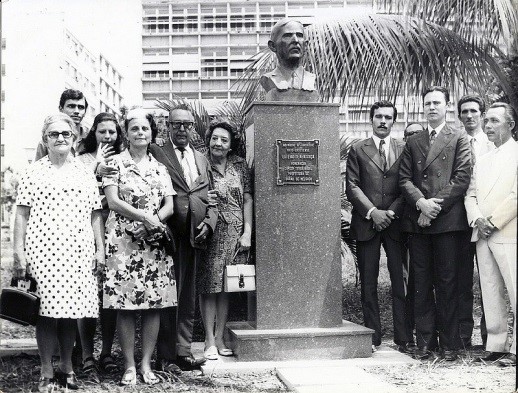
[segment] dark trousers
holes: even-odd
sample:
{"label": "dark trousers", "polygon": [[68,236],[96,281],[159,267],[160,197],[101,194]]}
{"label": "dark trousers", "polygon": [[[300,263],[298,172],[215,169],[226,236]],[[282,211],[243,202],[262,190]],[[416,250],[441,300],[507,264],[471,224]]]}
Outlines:
{"label": "dark trousers", "polygon": [[392,306],[394,330],[394,341],[397,343],[407,342],[411,340],[411,332],[407,331],[405,307],[405,287],[403,275],[403,266],[404,250],[402,242],[393,240],[385,231],[377,233],[370,241],[357,241],[357,257],[360,275],[361,285],[361,299],[365,326],[375,331],[372,340],[373,345],[381,345],[381,326],[380,315],[377,291],[380,260],[380,248],[383,244],[387,257],[387,264],[391,281],[392,302]]}
{"label": "dark trousers", "polygon": [[411,262],[414,268],[415,290],[415,306],[414,313],[416,326],[417,346],[422,347],[426,346],[432,349],[437,346],[437,330],[439,334],[440,345],[443,349],[458,350],[458,329],[457,306],[458,301],[457,290],[457,267],[458,245],[462,240],[462,232],[449,232],[437,234],[409,234],[409,247]]}
{"label": "dark trousers", "polygon": [[414,342],[413,335],[415,325],[414,315],[415,293],[415,286],[414,277],[413,266],[411,262],[408,247],[408,234],[404,232],[404,249],[405,257],[403,261],[403,268],[405,280],[405,299],[406,303],[405,307],[407,314],[406,323],[407,327],[407,331],[410,332],[411,340],[409,341]]}
{"label": "dark trousers", "polygon": [[470,241],[472,230],[461,232],[459,237],[462,239],[458,246],[459,250],[457,277],[458,301],[458,313],[460,342],[462,346],[468,344],[471,340],[474,325],[473,312],[473,280],[474,266],[475,244]]}
{"label": "dark trousers", "polygon": [[196,262],[198,258],[199,251],[192,247],[188,236],[183,236],[175,238],[176,250],[174,256],[175,272],[178,300],[177,307],[166,308],[161,310],[160,326],[157,343],[157,357],[161,359],[172,361],[178,356],[188,356],[192,354],[191,347],[195,314],[196,294],[196,287],[195,283],[196,273]]}

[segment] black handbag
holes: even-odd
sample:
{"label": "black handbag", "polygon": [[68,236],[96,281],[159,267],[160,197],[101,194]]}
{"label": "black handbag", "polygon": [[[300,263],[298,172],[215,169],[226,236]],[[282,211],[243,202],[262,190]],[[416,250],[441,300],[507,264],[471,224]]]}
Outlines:
{"label": "black handbag", "polygon": [[32,277],[27,277],[24,279],[17,279],[13,278],[11,282],[11,287],[2,289],[0,297],[0,318],[2,318],[25,326],[30,325],[35,326],[38,318],[40,303],[40,298],[34,293],[36,289],[36,282]]}

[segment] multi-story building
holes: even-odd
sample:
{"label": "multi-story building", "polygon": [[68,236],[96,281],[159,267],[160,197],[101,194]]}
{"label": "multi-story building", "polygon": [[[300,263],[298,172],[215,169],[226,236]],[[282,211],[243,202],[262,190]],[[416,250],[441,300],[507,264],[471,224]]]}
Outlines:
{"label": "multi-story building", "polygon": [[[354,13],[384,12],[374,0],[214,0],[210,1],[192,0],[142,0],[142,38],[143,64],[142,87],[144,108],[155,108],[155,99],[169,99],[176,95],[189,99],[201,99],[209,111],[224,100],[241,98],[236,82],[250,61],[251,57],[266,47],[273,25],[282,18],[292,17],[307,25],[321,18]],[[352,136],[363,137],[370,135],[369,109],[374,97],[361,106],[351,103],[340,107],[340,130]],[[402,117],[410,121],[420,120],[419,114],[403,105],[403,99],[396,102]],[[402,136],[404,123],[399,122],[394,128],[394,135]]]}
{"label": "multi-story building", "polygon": [[67,26],[62,13],[36,12],[27,12],[22,15],[7,17],[8,7],[4,7],[6,14],[3,19],[2,58],[2,109],[1,113],[2,172],[6,167],[22,168],[34,159],[36,145],[41,137],[41,128],[45,117],[58,111],[60,94],[67,88],[77,89],[83,92],[88,102],[88,110],[82,123],[86,128],[90,127],[96,114],[102,111],[118,114],[123,98],[122,89],[123,77],[104,55],[92,48],[87,48],[73,33]]}

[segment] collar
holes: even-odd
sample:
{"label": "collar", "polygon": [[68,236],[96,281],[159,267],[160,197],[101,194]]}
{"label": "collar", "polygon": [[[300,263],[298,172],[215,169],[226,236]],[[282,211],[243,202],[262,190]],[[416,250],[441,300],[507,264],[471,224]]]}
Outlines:
{"label": "collar", "polygon": [[497,147],[493,150],[495,154],[501,151],[507,150],[507,149],[512,147],[516,143],[517,143],[513,138],[512,136],[511,136],[508,141],[507,141],[498,147]]}
{"label": "collar", "polygon": [[[372,137],[377,149],[379,150],[380,140],[382,139],[377,136],[373,134]],[[389,149],[389,146],[391,142],[391,136],[389,135],[383,139],[385,142],[385,148],[386,150]]]}
{"label": "collar", "polygon": [[[440,124],[440,125],[435,128],[433,128],[436,132],[436,138],[438,135],[442,130],[445,126],[446,125],[445,121]],[[429,135],[430,135],[432,128],[428,123],[428,129]]]}
{"label": "collar", "polygon": [[[186,150],[184,150],[188,155],[193,154],[193,152],[190,146],[190,144],[188,144],[184,149]],[[178,146],[173,143],[171,139],[170,138],[171,143],[176,151],[180,151]]]}

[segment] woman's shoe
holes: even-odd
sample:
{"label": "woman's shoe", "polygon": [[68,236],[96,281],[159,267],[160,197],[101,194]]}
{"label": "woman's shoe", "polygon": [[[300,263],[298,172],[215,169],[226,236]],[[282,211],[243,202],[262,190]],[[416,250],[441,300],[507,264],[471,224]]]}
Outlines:
{"label": "woman's shoe", "polygon": [[211,346],[204,350],[204,355],[205,359],[210,360],[217,360],[218,358],[218,351],[216,346]]}
{"label": "woman's shoe", "polygon": [[219,355],[228,357],[230,356],[234,356],[234,352],[230,349],[228,348],[218,348],[218,353]]}
{"label": "woman's shoe", "polygon": [[133,366],[126,369],[121,379],[120,384],[124,386],[129,385],[136,385],[136,368]]}
{"label": "woman's shoe", "polygon": [[54,379],[41,376],[39,380],[38,387],[38,392],[44,393],[48,393],[53,391],[54,389]]}
{"label": "woman's shoe", "polygon": [[58,369],[55,374],[55,378],[59,385],[63,387],[67,388],[71,390],[78,390],[79,388],[78,381],[74,372],[67,373],[63,372]]}
{"label": "woman's shoe", "polygon": [[145,384],[152,385],[158,384],[160,381],[160,380],[151,370],[146,372],[141,372],[140,374]]}

